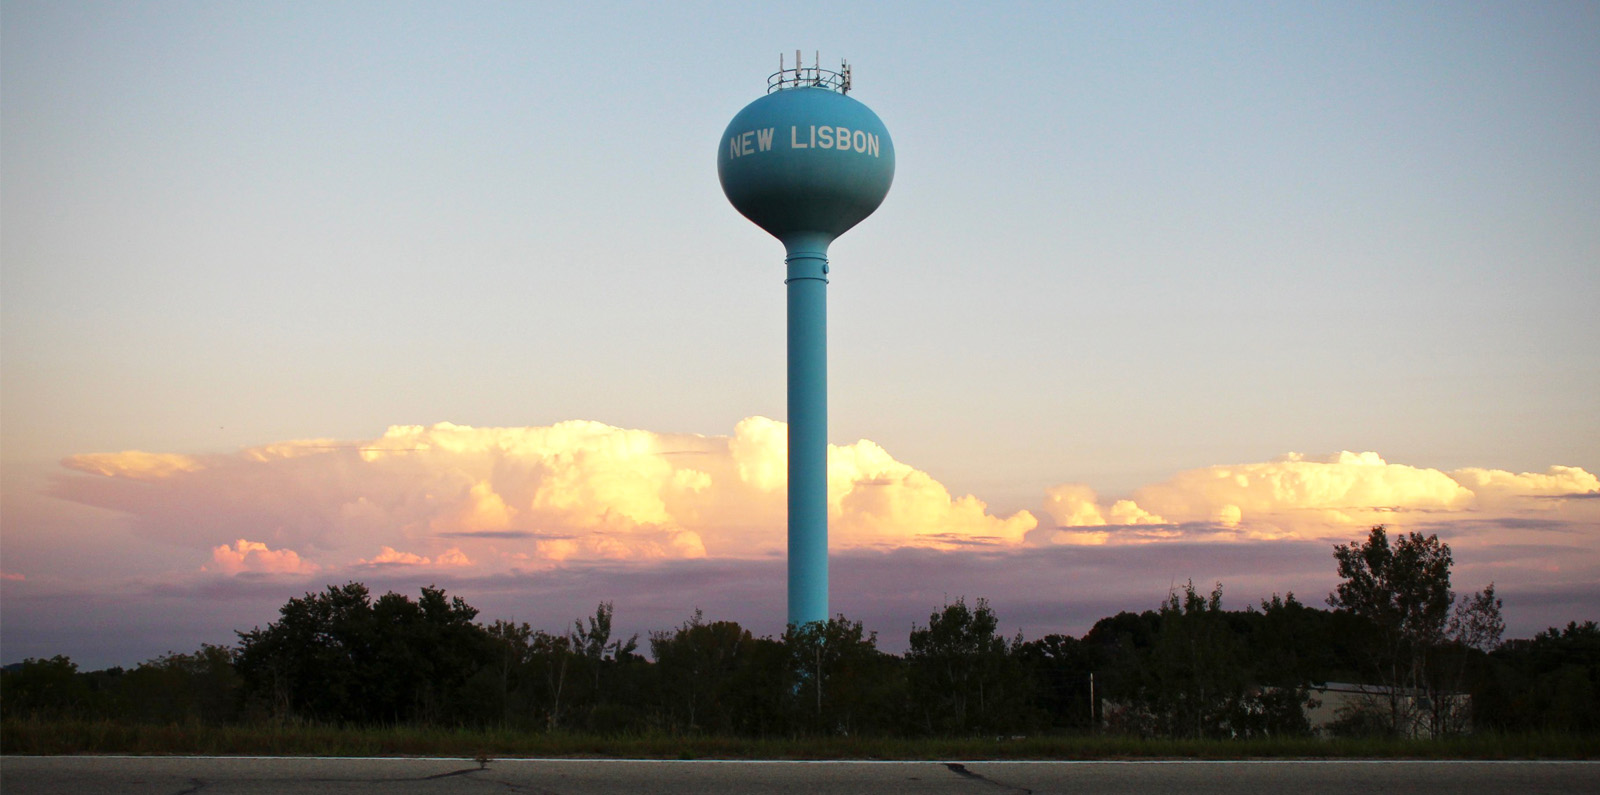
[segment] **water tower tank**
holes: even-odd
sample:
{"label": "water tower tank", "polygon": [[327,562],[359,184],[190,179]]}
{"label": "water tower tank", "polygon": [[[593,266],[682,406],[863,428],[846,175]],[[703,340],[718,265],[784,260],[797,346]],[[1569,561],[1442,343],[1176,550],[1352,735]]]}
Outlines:
{"label": "water tower tank", "polygon": [[816,78],[776,82],[793,70],[776,74],[769,94],[749,104],[730,121],[719,150],[718,172],[725,195],[742,214],[788,245],[799,238],[820,238],[826,244],[867,217],[881,204],[892,183],[895,163],[893,143],[880,118],[865,105],[846,95],[843,75],[834,82]]}
{"label": "water tower tank", "polygon": [[848,63],[836,71],[801,67],[798,51],[793,70],[782,67],[768,79],[768,93],[736,114],[719,141],[718,172],[724,193],[738,211],[785,245],[788,324],[788,622],[795,625],[828,620],[827,525],[826,294],[829,243],[872,213],[883,201],[892,183],[895,164],[893,143],[882,121],[865,105],[847,96],[852,81]]}

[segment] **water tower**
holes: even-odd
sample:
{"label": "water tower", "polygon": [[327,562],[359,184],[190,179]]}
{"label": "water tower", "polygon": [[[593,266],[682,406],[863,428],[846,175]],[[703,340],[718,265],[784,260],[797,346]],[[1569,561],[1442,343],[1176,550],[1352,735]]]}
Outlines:
{"label": "water tower", "polygon": [[837,71],[802,66],[798,50],[793,68],[785,68],[780,55],[780,70],[769,77],[767,94],[746,106],[731,120],[719,144],[718,173],[725,195],[739,212],[782,242],[786,249],[788,392],[788,623],[795,625],[828,620],[826,297],[828,244],[872,213],[884,200],[894,175],[894,149],[886,127],[869,108],[848,96],[852,76],[847,62]]}

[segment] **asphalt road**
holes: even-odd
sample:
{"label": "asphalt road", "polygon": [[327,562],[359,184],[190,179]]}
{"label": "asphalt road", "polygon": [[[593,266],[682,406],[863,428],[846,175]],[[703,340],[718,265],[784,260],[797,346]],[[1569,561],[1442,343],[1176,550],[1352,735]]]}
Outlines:
{"label": "asphalt road", "polygon": [[1453,795],[1472,793],[1600,793],[1600,762],[1394,762],[1378,761],[1146,762],[761,762],[562,760],[495,760],[482,769],[471,760],[139,757],[0,757],[0,788],[7,794],[219,795],[241,793],[538,793],[545,795],[688,793],[957,793],[987,795],[1006,793],[1177,793],[1195,795],[1210,793],[1446,793]]}

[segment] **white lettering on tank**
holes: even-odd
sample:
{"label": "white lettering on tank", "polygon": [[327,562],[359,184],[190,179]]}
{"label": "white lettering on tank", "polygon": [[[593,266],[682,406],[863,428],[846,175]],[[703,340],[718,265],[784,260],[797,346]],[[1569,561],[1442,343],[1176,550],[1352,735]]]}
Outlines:
{"label": "white lettering on tank", "polygon": [[[881,140],[880,135],[863,130],[853,130],[847,127],[828,125],[819,127],[815,125],[808,125],[807,137],[805,141],[800,140],[799,125],[791,125],[789,146],[790,150],[818,148],[861,153],[876,158],[881,156]],[[728,138],[728,155],[730,159],[773,150],[776,127],[767,127],[740,133]]]}

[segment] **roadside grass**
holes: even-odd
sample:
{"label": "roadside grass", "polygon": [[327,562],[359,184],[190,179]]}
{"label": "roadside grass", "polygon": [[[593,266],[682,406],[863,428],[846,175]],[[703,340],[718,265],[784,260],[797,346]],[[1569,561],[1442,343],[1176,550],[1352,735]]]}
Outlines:
{"label": "roadside grass", "polygon": [[100,721],[9,719],[0,724],[0,755],[116,754],[157,755],[380,756],[480,757],[494,758],[523,757],[697,759],[1026,760],[1221,759],[1600,759],[1600,736],[1559,733],[1488,733],[1437,740],[1339,739],[1289,738],[1258,740],[1170,740],[1076,734],[997,738],[780,737],[759,738],[669,733],[604,735],[577,733],[405,726],[383,727],[345,727],[317,723],[210,727],[199,723],[139,725]]}

